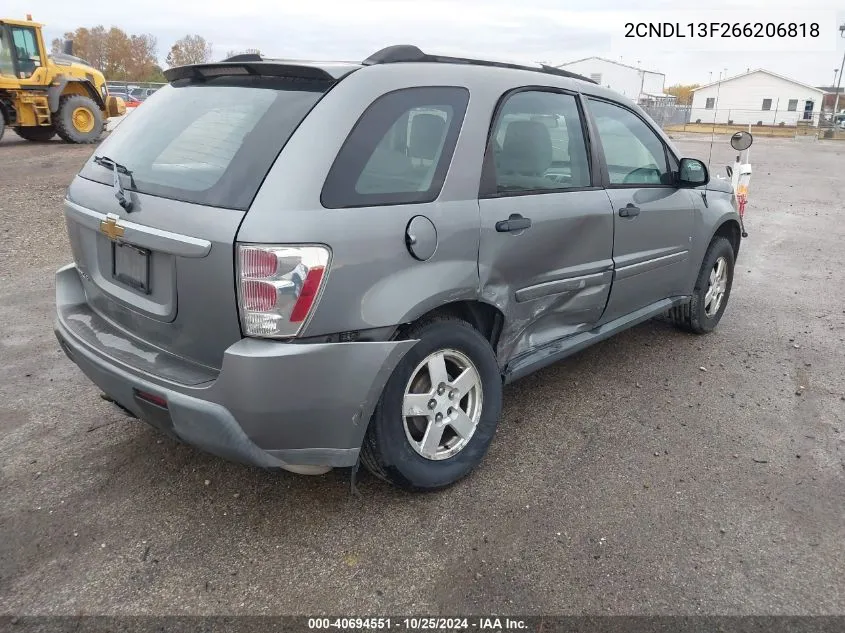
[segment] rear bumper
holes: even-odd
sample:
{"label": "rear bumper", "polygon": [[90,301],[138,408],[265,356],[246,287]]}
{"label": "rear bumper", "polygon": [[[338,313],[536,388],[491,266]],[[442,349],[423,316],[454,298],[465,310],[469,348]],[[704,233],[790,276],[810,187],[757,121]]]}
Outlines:
{"label": "rear bumper", "polygon": [[[60,269],[56,275],[57,315],[54,330],[64,352],[102,391],[138,417],[192,445],[229,460],[271,468],[276,467],[294,470],[303,466],[348,466],[355,465],[371,413],[391,372],[414,341],[296,344],[245,338],[227,349],[217,377],[198,384],[182,384],[171,377],[184,374],[184,367],[167,367],[183,360],[159,353],[154,371],[143,371],[129,361],[125,350],[140,350],[147,345],[117,328],[88,308],[77,270],[73,265]],[[139,391],[165,398],[168,407],[159,407],[138,396]]]}

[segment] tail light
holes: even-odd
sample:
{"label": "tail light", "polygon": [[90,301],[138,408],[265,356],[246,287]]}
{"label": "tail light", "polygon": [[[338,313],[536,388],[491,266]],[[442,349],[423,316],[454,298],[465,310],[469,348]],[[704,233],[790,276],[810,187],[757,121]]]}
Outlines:
{"label": "tail light", "polygon": [[330,251],[324,246],[287,246],[244,244],[238,246],[238,295],[241,321],[244,334],[248,336],[275,338],[290,338],[298,335],[317,304],[325,280],[330,258]]}

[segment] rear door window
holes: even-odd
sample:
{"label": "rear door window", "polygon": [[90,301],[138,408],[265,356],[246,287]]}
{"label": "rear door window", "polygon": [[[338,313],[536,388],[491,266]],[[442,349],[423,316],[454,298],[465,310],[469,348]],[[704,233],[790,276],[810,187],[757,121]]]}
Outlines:
{"label": "rear door window", "polygon": [[575,95],[549,91],[523,90],[508,96],[500,108],[488,148],[488,164],[491,153],[493,157],[495,182],[487,176],[483,180],[480,195],[484,197],[582,188],[591,186],[591,171],[580,112]]}
{"label": "rear door window", "polygon": [[338,208],[431,202],[437,198],[443,186],[469,99],[468,90],[456,87],[422,87],[395,91],[376,100],[361,117],[344,143],[329,172],[322,191],[321,200],[325,208]]}
{"label": "rear door window", "polygon": [[[124,186],[142,193],[211,206],[247,210],[279,152],[300,123],[329,87],[329,82],[253,77],[208,78],[203,84],[177,82],[161,89],[147,99],[144,105],[118,126],[93,155],[107,157],[127,168],[133,177],[124,179]],[[80,176],[110,185],[113,176],[110,170],[93,162],[93,157],[82,170]]]}

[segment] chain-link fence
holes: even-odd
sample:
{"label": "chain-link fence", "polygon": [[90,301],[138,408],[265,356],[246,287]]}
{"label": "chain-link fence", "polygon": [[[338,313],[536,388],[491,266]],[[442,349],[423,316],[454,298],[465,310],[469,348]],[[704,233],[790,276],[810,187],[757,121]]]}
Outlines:
{"label": "chain-link fence", "polygon": [[821,139],[845,139],[845,114],[833,115],[831,111],[776,109],[767,110],[753,109],[727,108],[712,109],[669,105],[671,106],[642,106],[652,119],[666,131],[732,134],[737,131],[750,130],[754,135],[777,137],[809,137]]}
{"label": "chain-link fence", "polygon": [[683,125],[690,122],[691,107],[681,105],[667,104],[665,105],[645,105],[641,106],[657,124],[664,128],[673,125]]}

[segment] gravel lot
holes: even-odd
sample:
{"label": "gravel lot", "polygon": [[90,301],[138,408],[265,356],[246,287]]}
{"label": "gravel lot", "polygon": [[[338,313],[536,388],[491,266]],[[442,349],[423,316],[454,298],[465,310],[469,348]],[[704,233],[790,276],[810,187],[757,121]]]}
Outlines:
{"label": "gravel lot", "polygon": [[[21,142],[10,132],[0,150],[0,458],[0,614],[446,614],[845,614],[845,301],[844,144],[758,139],[751,151],[754,170],[747,228],[730,305],[717,333],[704,337],[689,336],[652,321],[507,388],[503,421],[483,467],[448,491],[423,496],[400,493],[362,474],[360,499],[350,496],[346,470],[309,478],[236,466],[175,443],[114,409],[60,351],[52,331],[54,270],[71,259],[59,207],[65,188],[92,148]],[[688,137],[677,142],[688,155],[707,157],[710,139]],[[722,137],[712,153],[720,174],[734,153]]]}

